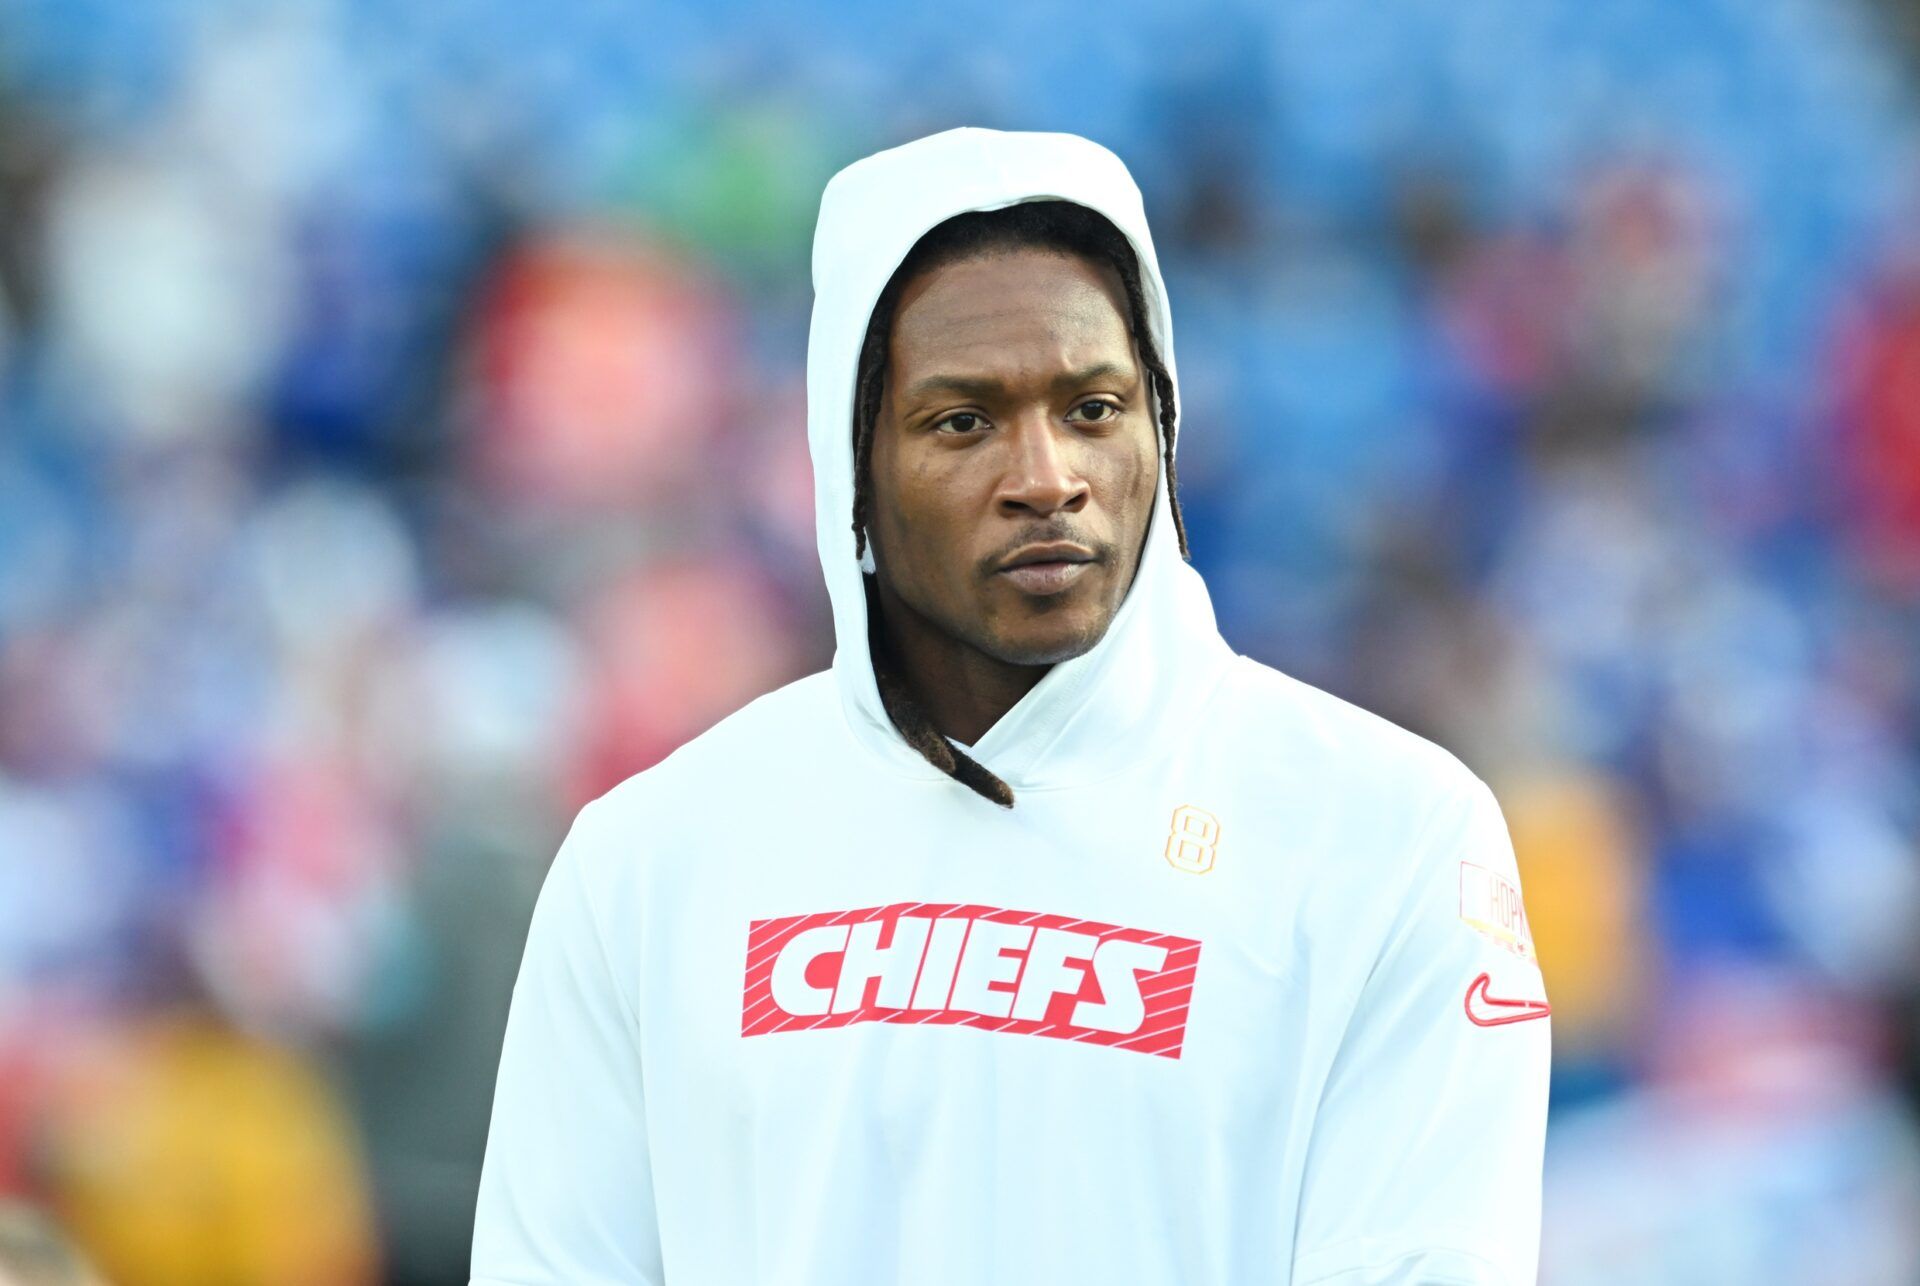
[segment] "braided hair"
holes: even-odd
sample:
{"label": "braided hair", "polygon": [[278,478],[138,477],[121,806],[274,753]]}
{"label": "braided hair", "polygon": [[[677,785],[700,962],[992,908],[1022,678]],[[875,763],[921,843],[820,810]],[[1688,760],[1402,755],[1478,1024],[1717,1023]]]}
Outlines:
{"label": "braided hair", "polygon": [[[1181,557],[1190,557],[1178,496],[1174,457],[1177,410],[1172,379],[1152,339],[1137,258],[1129,241],[1109,220],[1090,208],[1060,199],[1019,203],[996,210],[965,212],[937,225],[918,240],[889,279],[871,315],[857,365],[854,413],[855,486],[852,519],[858,557],[865,553],[872,503],[871,456],[883,395],[892,325],[900,296],[909,281],[937,267],[998,252],[1025,249],[1053,250],[1112,268],[1120,279],[1127,302],[1129,327],[1158,406],[1158,425],[1174,531]],[[879,627],[879,614],[869,586],[869,643],[878,689],[888,716],[908,743],[932,765],[986,799],[1007,808],[1014,804],[1011,788],[941,734],[911,695],[898,662]]]}

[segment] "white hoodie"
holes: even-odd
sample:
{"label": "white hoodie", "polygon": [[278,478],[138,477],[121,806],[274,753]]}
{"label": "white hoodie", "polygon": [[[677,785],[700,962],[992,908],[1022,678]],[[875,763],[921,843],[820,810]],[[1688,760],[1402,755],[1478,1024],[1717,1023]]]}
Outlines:
{"label": "white hoodie", "polygon": [[885,715],[868,660],[866,602],[851,530],[854,366],[871,310],[888,277],[922,233],[953,214],[1057,197],[1098,209],[1136,248],[1157,348],[1174,368],[1167,300],[1136,187],[1116,156],[1074,136],[957,129],[862,159],[827,185],[816,234],[808,390],[819,543],[839,641],[833,667],[764,697],[580,811],[541,892],[511,1006],[476,1217],[472,1281],[493,1286],[1069,1286],[1076,1283],[1306,1286],[1521,1285],[1535,1281],[1550,1029],[1503,818],[1487,787],[1441,748],[1228,649],[1199,575],[1177,556],[1163,477],[1138,574],[1107,635],[1088,654],[1056,666],[972,748],[1017,797],[1003,810],[936,771],[906,744]]}

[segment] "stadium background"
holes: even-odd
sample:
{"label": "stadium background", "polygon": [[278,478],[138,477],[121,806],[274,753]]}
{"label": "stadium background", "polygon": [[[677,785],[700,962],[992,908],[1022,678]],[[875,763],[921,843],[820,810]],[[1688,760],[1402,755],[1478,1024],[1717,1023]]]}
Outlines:
{"label": "stadium background", "polygon": [[954,123],[1078,130],[1115,148],[1140,180],[1170,281],[1185,390],[1181,474],[1195,553],[1235,647],[1437,738],[1490,780],[1508,813],[1557,1017],[1542,1279],[1549,1285],[1920,1282],[1920,818],[1920,161],[1913,10],[1849,0],[1376,0],[1371,3],[821,5],[0,0],[0,1191],[53,1211],[117,1284],[461,1282],[503,1016],[533,896],[572,810],[761,691],[827,663],[832,641],[814,553],[803,402],[808,240],[821,183],[854,156]]}

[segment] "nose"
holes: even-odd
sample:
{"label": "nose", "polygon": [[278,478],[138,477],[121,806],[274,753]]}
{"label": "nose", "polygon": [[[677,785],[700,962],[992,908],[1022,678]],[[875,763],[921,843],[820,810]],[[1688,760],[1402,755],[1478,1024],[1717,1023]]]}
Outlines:
{"label": "nose", "polygon": [[1090,492],[1086,481],[1075,467],[1070,444],[1064,440],[1069,432],[1054,423],[1050,414],[1044,411],[1021,416],[1002,439],[1008,443],[1011,453],[996,501],[1002,513],[1015,518],[1030,514],[1046,518],[1057,512],[1077,512],[1087,505]]}

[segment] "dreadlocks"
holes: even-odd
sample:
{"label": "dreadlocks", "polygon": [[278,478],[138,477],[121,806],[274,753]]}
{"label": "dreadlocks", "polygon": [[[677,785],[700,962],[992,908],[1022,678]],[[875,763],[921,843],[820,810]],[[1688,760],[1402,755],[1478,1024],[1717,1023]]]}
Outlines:
{"label": "dreadlocks", "polygon": [[[1177,490],[1174,454],[1177,411],[1173,383],[1152,339],[1137,258],[1129,241],[1103,215],[1073,202],[1049,200],[1021,203],[995,210],[962,213],[937,225],[918,240],[888,281],[871,315],[856,371],[854,417],[855,486],[852,517],[857,557],[865,553],[872,498],[871,461],[874,435],[882,403],[892,325],[897,303],[907,283],[922,273],[959,261],[1021,248],[1058,251],[1113,268],[1121,281],[1128,305],[1128,324],[1155,399],[1170,509],[1179,551],[1184,559],[1190,555]],[[934,766],[993,803],[1010,808],[1015,800],[1008,785],[942,736],[912,697],[878,621],[877,604],[869,587],[870,648],[878,689],[888,715],[907,742]]]}

